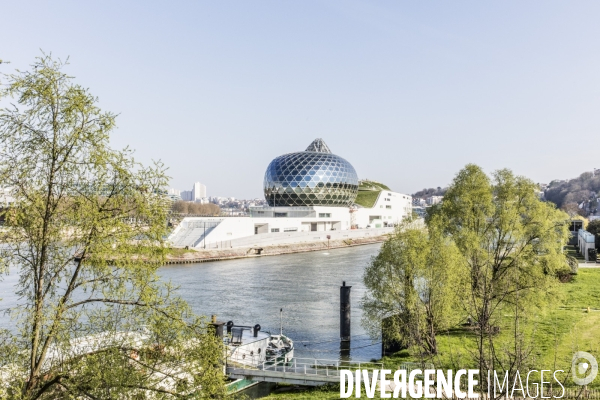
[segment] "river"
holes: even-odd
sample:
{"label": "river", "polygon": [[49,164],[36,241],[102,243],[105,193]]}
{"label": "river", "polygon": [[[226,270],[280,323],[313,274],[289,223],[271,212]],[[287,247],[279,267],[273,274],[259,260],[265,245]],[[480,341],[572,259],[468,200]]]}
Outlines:
{"label": "river", "polygon": [[[294,340],[296,349],[295,356],[325,359],[340,359],[339,324],[339,287],[343,281],[352,286],[351,297],[352,338],[349,357],[354,360],[368,360],[381,357],[381,345],[368,337],[361,325],[362,310],[359,303],[365,291],[362,281],[363,272],[371,257],[377,254],[380,244],[369,245],[323,251],[193,264],[171,265],[160,268],[159,273],[164,280],[169,280],[179,287],[179,293],[191,306],[195,313],[209,316],[215,313],[220,321],[233,321],[237,324],[250,326],[260,324],[263,331],[280,332],[280,308],[283,308],[283,332]],[[16,275],[9,275],[0,284],[0,309],[8,307],[17,302],[11,290],[17,279]],[[11,323],[7,316],[0,314],[0,327],[9,327]]]}

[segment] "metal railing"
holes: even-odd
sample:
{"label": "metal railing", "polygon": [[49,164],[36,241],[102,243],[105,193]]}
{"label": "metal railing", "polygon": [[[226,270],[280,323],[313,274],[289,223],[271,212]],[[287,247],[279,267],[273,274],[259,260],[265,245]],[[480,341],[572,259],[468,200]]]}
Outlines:
{"label": "metal railing", "polygon": [[340,376],[340,370],[373,369],[383,369],[383,363],[353,361],[301,358],[294,358],[289,361],[276,361],[276,359],[265,360],[259,368],[266,371],[271,371],[309,375],[318,375],[332,377]]}

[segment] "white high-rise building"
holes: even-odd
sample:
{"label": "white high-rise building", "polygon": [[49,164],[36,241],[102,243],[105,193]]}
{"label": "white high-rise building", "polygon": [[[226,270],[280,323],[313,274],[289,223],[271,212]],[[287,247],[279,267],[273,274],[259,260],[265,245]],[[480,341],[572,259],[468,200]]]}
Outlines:
{"label": "white high-rise building", "polygon": [[180,194],[182,200],[187,201],[201,202],[206,196],[206,186],[199,182],[195,182],[191,191],[182,191]]}
{"label": "white high-rise building", "polygon": [[200,183],[201,182],[196,182],[193,187],[192,190],[192,201],[196,201],[206,197],[206,186]]}

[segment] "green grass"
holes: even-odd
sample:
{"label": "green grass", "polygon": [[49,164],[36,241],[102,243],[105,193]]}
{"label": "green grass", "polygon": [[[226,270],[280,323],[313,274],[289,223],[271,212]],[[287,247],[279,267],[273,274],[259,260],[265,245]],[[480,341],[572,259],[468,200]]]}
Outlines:
{"label": "green grass", "polygon": [[374,181],[365,180],[361,180],[359,183],[359,190],[376,190],[374,191],[386,190],[390,191],[391,189],[386,185],[382,183]]}
{"label": "green grass", "polygon": [[366,191],[360,190],[355,200],[355,203],[362,206],[363,207],[368,208],[372,208],[375,204],[379,195],[380,191]]}
{"label": "green grass", "polygon": [[[527,335],[533,342],[533,352],[535,369],[562,369],[568,372],[574,351],[587,351],[600,359],[600,269],[581,269],[571,282],[559,284],[553,294],[554,301],[531,315],[534,323]],[[438,335],[439,354],[431,360],[437,369],[453,369],[474,367],[472,353],[476,350],[472,333],[460,327]],[[297,389],[271,395],[265,399],[339,399],[339,387],[315,389]],[[403,361],[420,361],[406,350],[381,360],[387,369],[396,370]],[[503,330],[498,338],[499,344],[509,337],[510,332]],[[588,388],[600,389],[600,378],[596,378]],[[572,386],[569,378],[567,385]]]}
{"label": "green grass", "polygon": [[574,245],[569,245],[564,247],[567,255],[575,258],[579,260],[585,260],[585,257],[577,251],[577,250]]}
{"label": "green grass", "polygon": [[187,250],[183,248],[170,248],[167,253],[167,256],[179,258],[177,257],[183,257],[185,254],[190,253],[194,253],[197,251],[193,250]]}

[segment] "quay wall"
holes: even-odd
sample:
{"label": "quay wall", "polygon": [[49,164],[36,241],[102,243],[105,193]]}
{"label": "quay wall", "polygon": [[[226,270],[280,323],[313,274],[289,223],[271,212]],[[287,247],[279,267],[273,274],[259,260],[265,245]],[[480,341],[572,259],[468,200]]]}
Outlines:
{"label": "quay wall", "polygon": [[382,234],[355,238],[347,238],[328,241],[324,240],[308,242],[283,244],[266,246],[248,247],[243,248],[239,247],[214,249],[194,249],[195,251],[188,253],[181,257],[168,257],[167,264],[197,263],[204,262],[256,257],[299,253],[304,252],[317,251],[378,243],[385,241],[389,236],[389,234]]}

